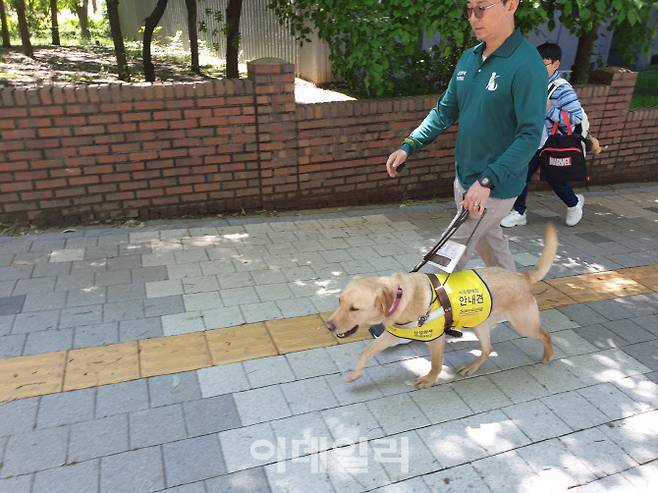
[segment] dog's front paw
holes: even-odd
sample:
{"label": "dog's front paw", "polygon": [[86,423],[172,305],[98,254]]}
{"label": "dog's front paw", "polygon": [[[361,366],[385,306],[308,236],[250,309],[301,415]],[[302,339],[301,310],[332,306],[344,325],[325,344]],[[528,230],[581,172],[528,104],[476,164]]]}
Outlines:
{"label": "dog's front paw", "polygon": [[416,383],[416,387],[420,389],[430,388],[432,386],[436,383],[437,377],[439,375],[432,374],[428,374],[417,378]]}
{"label": "dog's front paw", "polygon": [[355,381],[357,380],[362,376],[363,372],[353,371],[352,371],[345,375],[345,381],[350,383]]}

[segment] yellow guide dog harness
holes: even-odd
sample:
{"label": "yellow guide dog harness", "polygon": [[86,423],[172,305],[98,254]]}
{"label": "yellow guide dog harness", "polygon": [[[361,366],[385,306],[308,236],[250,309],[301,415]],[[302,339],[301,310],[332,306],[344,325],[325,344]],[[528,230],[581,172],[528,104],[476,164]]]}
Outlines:
{"label": "yellow guide dog harness", "polygon": [[388,332],[398,337],[402,338],[427,342],[441,337],[449,327],[470,328],[478,326],[490,315],[492,307],[491,295],[487,286],[474,269],[448,274],[427,274],[433,295],[428,312],[417,320],[403,324],[394,324],[385,328]]}

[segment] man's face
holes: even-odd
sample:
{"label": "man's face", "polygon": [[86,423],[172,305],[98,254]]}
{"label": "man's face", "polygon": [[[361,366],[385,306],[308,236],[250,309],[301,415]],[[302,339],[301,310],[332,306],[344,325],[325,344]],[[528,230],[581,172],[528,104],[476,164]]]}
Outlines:
{"label": "man's face", "polygon": [[544,59],[543,61],[547,69],[548,74],[549,78],[552,77],[560,65],[560,61],[556,60]]}
{"label": "man's face", "polygon": [[515,9],[510,8],[515,0],[508,0],[504,4],[502,0],[468,0],[465,6],[465,12],[475,35],[478,40],[486,42],[488,38],[494,36],[505,29],[509,22],[509,18],[513,17]]}

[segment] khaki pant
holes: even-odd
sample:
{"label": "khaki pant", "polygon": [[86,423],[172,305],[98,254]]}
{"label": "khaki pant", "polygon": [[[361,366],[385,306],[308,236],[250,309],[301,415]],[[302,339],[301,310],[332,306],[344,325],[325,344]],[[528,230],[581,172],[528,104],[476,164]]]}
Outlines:
{"label": "khaki pant", "polygon": [[[463,256],[457,265],[455,271],[462,270],[474,252],[480,256],[487,266],[499,266],[511,271],[516,271],[515,264],[509,247],[509,243],[500,226],[500,222],[511,210],[516,197],[507,199],[488,198],[486,205],[486,214],[477,228]],[[465,223],[460,226],[451,239],[463,244],[467,241],[479,219],[469,216]],[[465,191],[456,177],[454,183],[454,198],[458,209],[462,201]]]}

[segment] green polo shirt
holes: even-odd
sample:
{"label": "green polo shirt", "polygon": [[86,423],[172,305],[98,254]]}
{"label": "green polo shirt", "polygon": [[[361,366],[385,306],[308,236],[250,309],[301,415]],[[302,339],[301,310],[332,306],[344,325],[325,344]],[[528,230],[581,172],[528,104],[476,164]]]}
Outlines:
{"label": "green polo shirt", "polygon": [[517,30],[493,53],[483,61],[482,54],[485,47],[484,42],[465,51],[455,68],[447,89],[422,123],[400,146],[410,155],[430,143],[455,122],[459,122],[455,155],[456,174],[461,184],[466,190],[481,176],[488,176],[494,185],[491,196],[497,198],[514,198],[525,188],[528,163],[540,144],[546,109],[548,73],[536,49]]}

